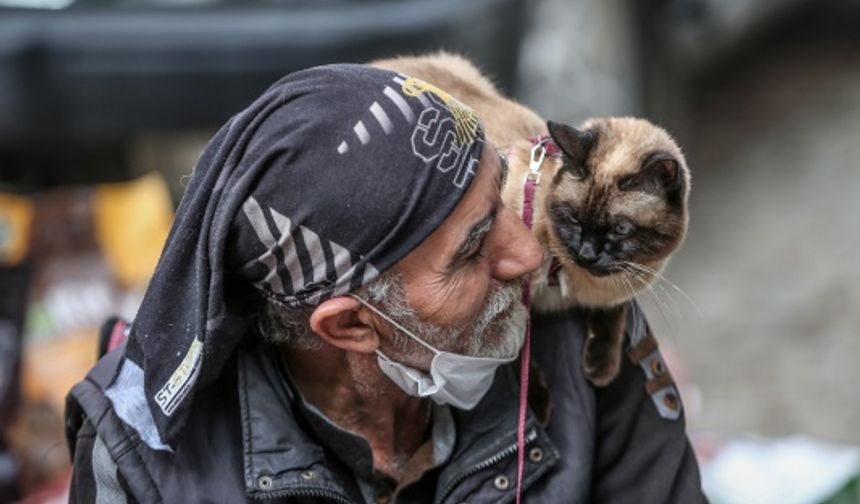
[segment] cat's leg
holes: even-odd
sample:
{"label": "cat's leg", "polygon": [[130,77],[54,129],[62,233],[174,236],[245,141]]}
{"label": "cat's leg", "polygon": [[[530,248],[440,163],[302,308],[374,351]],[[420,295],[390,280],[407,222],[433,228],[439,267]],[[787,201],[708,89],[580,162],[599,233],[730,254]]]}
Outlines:
{"label": "cat's leg", "polygon": [[623,304],[615,307],[590,310],[588,317],[588,335],[583,348],[583,370],[586,376],[595,386],[602,387],[607,385],[615,378],[619,371],[622,354],[627,305]]}

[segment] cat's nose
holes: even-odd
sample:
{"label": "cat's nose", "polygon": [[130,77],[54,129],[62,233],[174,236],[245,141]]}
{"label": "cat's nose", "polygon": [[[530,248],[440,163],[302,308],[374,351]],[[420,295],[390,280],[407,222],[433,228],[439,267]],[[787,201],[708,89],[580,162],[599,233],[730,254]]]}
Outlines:
{"label": "cat's nose", "polygon": [[589,263],[593,263],[597,260],[597,256],[594,245],[590,241],[585,241],[581,246],[578,252],[579,258],[584,262]]}

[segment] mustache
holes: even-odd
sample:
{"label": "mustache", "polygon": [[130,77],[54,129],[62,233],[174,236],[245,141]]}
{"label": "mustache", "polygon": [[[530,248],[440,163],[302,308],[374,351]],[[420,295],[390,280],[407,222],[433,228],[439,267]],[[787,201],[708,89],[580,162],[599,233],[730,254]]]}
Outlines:
{"label": "mustache", "polygon": [[[523,284],[521,280],[503,284],[493,290],[472,329],[467,345],[466,353],[473,356],[484,357],[507,358],[516,356],[524,342],[525,334],[525,326],[528,320],[528,314],[525,306],[521,303]],[[496,336],[497,340],[486,341],[488,333]]]}
{"label": "mustache", "polygon": [[[454,327],[443,327],[423,321],[405,299],[405,292],[399,284],[387,291],[379,302],[381,306],[392,318],[426,342],[440,349],[450,349],[452,344],[466,335],[465,345],[460,351],[467,355],[490,357],[505,357],[517,354],[522,344],[527,313],[521,302],[524,281],[518,279],[506,282],[495,282],[487,296],[487,299],[473,322]],[[408,355],[420,355],[422,351],[414,347],[410,339],[398,330],[394,330],[391,341],[394,347]],[[490,333],[502,336],[500,341],[487,341],[486,336]]]}
{"label": "mustache", "polygon": [[500,284],[490,295],[473,326],[473,333],[483,333],[491,323],[501,315],[510,311],[512,307],[522,299],[522,291],[523,285],[522,281],[514,281],[504,284]]}

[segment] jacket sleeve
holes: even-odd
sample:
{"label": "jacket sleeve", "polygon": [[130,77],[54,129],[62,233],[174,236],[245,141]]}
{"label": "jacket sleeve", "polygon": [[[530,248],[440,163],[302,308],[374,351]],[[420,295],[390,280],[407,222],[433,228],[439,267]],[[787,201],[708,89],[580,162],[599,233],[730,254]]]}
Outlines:
{"label": "jacket sleeve", "polygon": [[[681,503],[685,504],[708,503],[702,491],[698,465],[686,434],[683,412],[674,420],[662,416],[653,397],[655,387],[651,382],[646,390],[646,382],[656,381],[641,366],[634,363],[633,351],[623,357],[619,376],[608,387],[596,389],[597,435],[592,479],[591,502],[620,504],[629,503]],[[652,343],[651,358],[660,357],[653,338],[649,338]],[[675,397],[665,403],[680,409],[680,400]],[[661,384],[668,383],[664,377]]]}
{"label": "jacket sleeve", "polygon": [[133,502],[126,491],[123,482],[118,474],[116,464],[111,458],[105,445],[97,435],[90,421],[86,420],[78,432],[73,463],[73,470],[69,498],[69,504],[86,504],[97,503],[124,504]]}

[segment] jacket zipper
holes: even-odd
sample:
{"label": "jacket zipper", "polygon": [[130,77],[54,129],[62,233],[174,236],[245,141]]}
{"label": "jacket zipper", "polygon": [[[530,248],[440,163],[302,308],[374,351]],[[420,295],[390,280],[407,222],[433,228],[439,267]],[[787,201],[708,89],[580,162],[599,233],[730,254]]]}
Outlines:
{"label": "jacket zipper", "polygon": [[[313,488],[306,489],[284,490],[278,491],[252,494],[251,497],[258,500],[262,499],[286,497],[300,497],[325,498],[343,504],[354,504],[353,502],[339,493],[321,489]],[[449,483],[436,503],[439,504],[446,498],[456,485],[471,475],[495,465],[506,458],[516,453],[518,447],[516,442],[501,451],[466,470]],[[530,429],[525,436],[525,446],[536,440],[537,434],[536,429]]]}
{"label": "jacket zipper", "polygon": [[350,500],[339,493],[327,490],[315,488],[306,488],[304,489],[284,490],[269,492],[252,494],[250,498],[259,500],[264,499],[287,497],[298,497],[325,498],[343,504],[354,504],[354,501]]}
{"label": "jacket zipper", "polygon": [[[439,504],[444,500],[457,484],[461,482],[469,476],[497,464],[502,460],[516,453],[518,448],[517,443],[514,443],[490,458],[486,459],[465,471],[456,478],[451,481],[437,500],[435,504]],[[526,433],[525,440],[525,446],[532,442],[537,438],[537,432],[534,428]]]}

